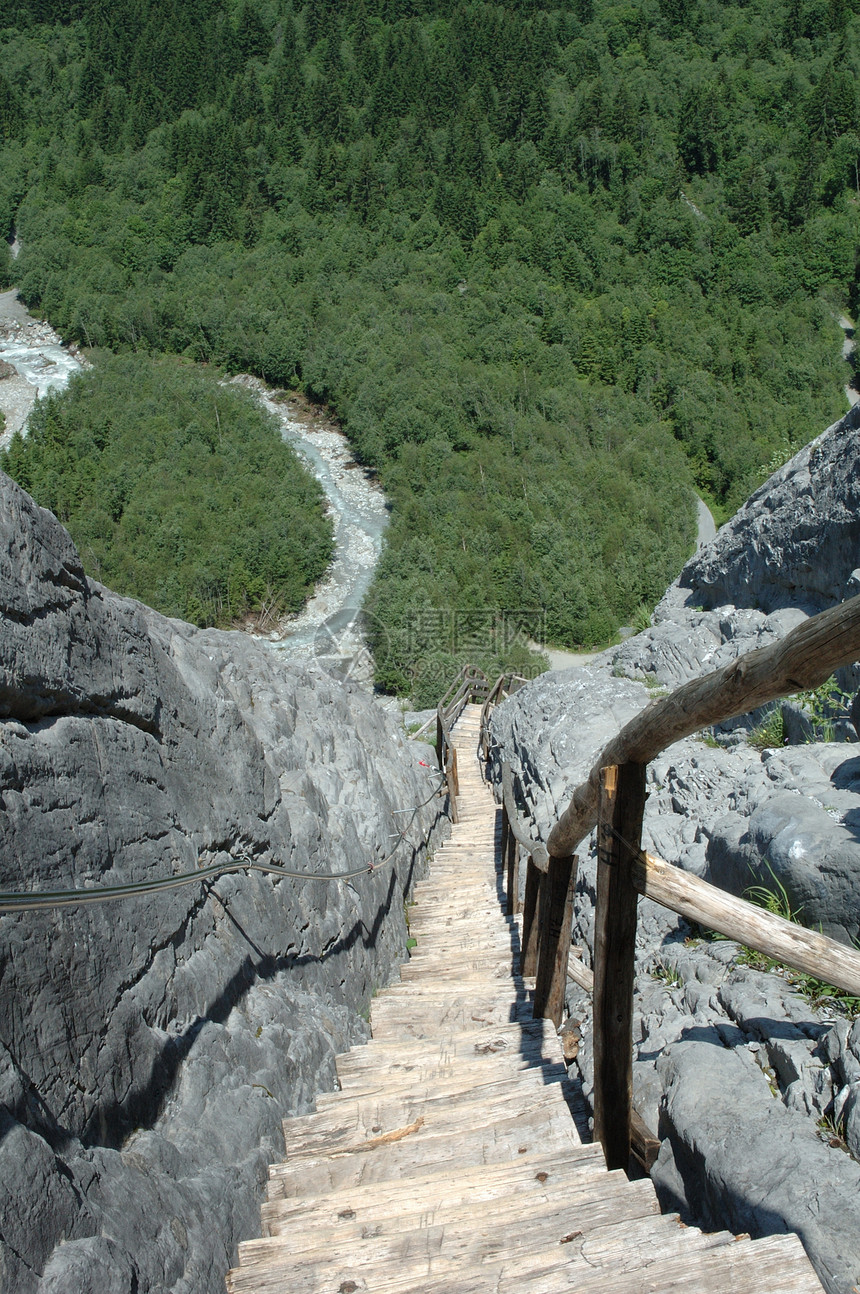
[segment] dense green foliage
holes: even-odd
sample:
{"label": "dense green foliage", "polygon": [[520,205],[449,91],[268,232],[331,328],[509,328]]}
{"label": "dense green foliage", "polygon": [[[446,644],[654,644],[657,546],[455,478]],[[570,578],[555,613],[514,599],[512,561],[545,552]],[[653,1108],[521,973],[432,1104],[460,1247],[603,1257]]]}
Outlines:
{"label": "dense green foliage", "polygon": [[860,158],[858,0],[722,3],[718,0],[509,0],[504,4],[439,0],[306,0],[21,0],[0,40],[0,223],[18,227],[25,248],[13,271],[26,300],[87,346],[174,351],[304,388],[336,409],[362,458],[378,467],[395,507],[371,602],[391,644],[381,681],[421,692],[430,657],[457,658],[458,643],[433,630],[428,608],[546,609],[549,638],[560,643],[595,643],[658,596],[693,544],[692,484],[723,514],[737,506],[775,455],[784,457],[842,412],[839,337],[833,317],[853,287]]}
{"label": "dense green foliage", "polygon": [[274,420],[244,392],[219,385],[211,376],[168,360],[126,355],[101,357],[96,369],[74,378],[67,393],[38,403],[25,441],[17,434],[0,464],[70,529],[88,572],[118,592],[136,596],[162,612],[204,624],[224,624],[266,605],[297,611],[332,554],[331,525],[322,511],[322,492],[282,440]]}

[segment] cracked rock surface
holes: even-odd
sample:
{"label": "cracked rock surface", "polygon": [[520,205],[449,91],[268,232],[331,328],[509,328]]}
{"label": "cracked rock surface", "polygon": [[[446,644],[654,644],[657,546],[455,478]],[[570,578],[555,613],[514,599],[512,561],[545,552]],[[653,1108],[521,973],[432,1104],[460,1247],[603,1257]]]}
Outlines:
{"label": "cracked rock surface", "polygon": [[[850,1294],[860,1283],[860,1024],[827,1003],[815,1004],[784,976],[757,969],[735,943],[710,940],[652,901],[640,899],[637,936],[634,1038],[634,1103],[663,1146],[652,1174],[664,1205],[703,1226],[761,1235],[796,1230],[829,1294]],[[522,811],[532,819],[532,831],[543,840],[609,739],[661,690],[669,690],[781,637],[808,615],[858,592],[860,455],[856,446],[857,408],[779,471],[687,566],[654,613],[652,627],[580,669],[546,675],[525,686],[493,713],[492,767],[498,780],[503,759],[511,765]],[[804,922],[847,944],[860,935],[860,752],[852,724],[836,719],[833,742],[809,742],[813,726],[796,705],[784,728],[792,744],[760,751],[746,741],[761,712],[674,744],[649,766],[643,843],[651,852],[739,895],[750,885],[783,885]],[[596,894],[594,840],[580,845],[573,938],[590,965]],[[590,999],[570,982],[567,1010],[582,1023],[577,1060],[587,1099],[594,1088]],[[841,688],[857,691],[857,665],[839,673]]]}
{"label": "cracked rock surface", "polygon": [[307,1110],[334,1079],[333,1056],[366,1034],[362,1011],[405,954],[404,898],[423,867],[425,842],[440,824],[438,799],[419,810],[391,865],[343,884],[313,877],[384,860],[410,808],[432,795],[435,779],[421,762],[425,754],[367,694],[307,669],[279,663],[267,647],[237,633],[193,629],[88,581],[68,533],[9,479],[0,475],[0,889],[10,890],[87,888],[166,876],[241,854],[307,874],[307,879],[277,878],[254,872],[108,904],[0,917],[0,1254],[4,1287],[24,1293],[122,1294],[147,1291],[205,1294],[220,1288],[239,1239],[256,1233],[267,1162],[283,1153],[282,1117]]}

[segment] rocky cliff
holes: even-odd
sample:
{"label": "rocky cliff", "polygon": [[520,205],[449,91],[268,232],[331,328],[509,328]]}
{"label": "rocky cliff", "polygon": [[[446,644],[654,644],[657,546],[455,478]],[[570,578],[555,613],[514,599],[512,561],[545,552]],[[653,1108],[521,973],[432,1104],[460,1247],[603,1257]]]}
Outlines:
{"label": "rocky cliff", "polygon": [[[0,476],[0,890],[78,889],[162,877],[241,854],[306,874],[307,880],[246,874],[93,907],[16,914],[0,918],[0,1283],[23,1294],[121,1294],[154,1290],[206,1294],[219,1289],[237,1240],[258,1228],[258,1191],[268,1160],[283,1152],[282,1117],[311,1107],[315,1093],[333,1082],[333,1055],[363,1036],[369,998],[406,953],[404,903],[442,809],[424,758],[369,696],[311,671],[285,667],[243,634],[194,630],[88,581],[68,533],[7,478]],[[393,862],[349,882],[313,878],[386,859],[407,822]],[[412,820],[404,811],[427,800]]]}
{"label": "rocky cliff", "polygon": [[[734,943],[708,940],[666,911],[643,899],[639,912],[634,1049],[634,1100],[640,1112],[664,1142],[653,1175],[664,1202],[702,1225],[766,1234],[791,1228],[800,1234],[830,1294],[850,1294],[860,1275],[860,1026],[831,1003],[800,995],[784,976],[761,972]],[[651,628],[582,669],[542,676],[501,706],[494,715],[495,766],[508,759],[525,789],[523,804],[543,838],[604,745],[655,693],[717,668],[737,655],[780,638],[805,616],[856,592],[860,554],[860,411],[856,408],[772,477],[713,541],[694,556],[656,611]],[[774,889],[779,881],[804,920],[847,942],[860,936],[860,761],[854,728],[836,711],[829,726],[837,739],[761,748],[748,740],[762,714],[676,744],[650,765],[644,841],[655,853],[739,894],[754,882]],[[595,899],[594,843],[580,847],[574,938],[590,961]],[[568,1009],[583,1022],[578,1064],[589,1096],[594,1075],[589,1002],[571,986]],[[815,736],[810,723],[795,707],[787,712],[786,735]],[[856,687],[856,667],[842,674],[843,687]]]}

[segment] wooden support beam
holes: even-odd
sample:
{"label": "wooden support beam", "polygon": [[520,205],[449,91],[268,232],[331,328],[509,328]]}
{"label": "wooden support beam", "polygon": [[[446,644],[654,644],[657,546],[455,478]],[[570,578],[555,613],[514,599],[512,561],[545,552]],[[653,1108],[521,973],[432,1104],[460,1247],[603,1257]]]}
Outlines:
{"label": "wooden support beam", "polygon": [[502,763],[502,803],[507,812],[507,819],[510,831],[534,861],[535,865],[543,872],[547,870],[549,859],[545,847],[532,837],[520,820],[513,790],[513,781],[510,765],[506,762]]}
{"label": "wooden support beam", "polygon": [[535,1018],[550,1018],[558,1029],[562,1021],[573,908],[573,890],[575,882],[577,859],[572,857],[550,857],[541,889],[539,946],[533,1014]]}
{"label": "wooden support beam", "polygon": [[618,836],[638,846],[645,803],[645,766],[639,763],[608,767],[602,772],[598,834],[598,857],[593,1014],[594,1040],[594,1134],[603,1147],[608,1169],[629,1168],[632,1100],[632,1031],[634,958],[638,894],[633,884],[631,852],[619,842]]}
{"label": "wooden support beam", "polygon": [[510,837],[510,827],[507,807],[503,801],[501,809],[501,826],[500,857],[502,874],[505,875],[508,852],[508,844]]}
{"label": "wooden support beam", "polygon": [[538,959],[539,935],[539,912],[540,892],[544,879],[544,874],[535,865],[533,859],[529,857],[527,866],[525,891],[523,908],[521,968],[524,977],[530,977],[536,974]]}
{"label": "wooden support beam", "polygon": [[514,915],[520,910],[519,897],[519,878],[520,846],[512,831],[509,835],[506,864],[506,914],[510,916]]}
{"label": "wooden support beam", "polygon": [[649,1174],[659,1154],[661,1142],[649,1129],[635,1108],[631,1108],[631,1152],[645,1172]]}
{"label": "wooden support beam", "polygon": [[640,851],[632,857],[632,879],[637,891],[686,918],[839,988],[852,995],[860,996],[860,952],[816,932],[761,909],[702,880],[665,861]]}
{"label": "wooden support beam", "polygon": [[[631,1153],[646,1173],[650,1173],[652,1167],[658,1156],[661,1143],[659,1139],[649,1128],[632,1105],[630,1118]],[[593,992],[594,979],[593,972],[574,957],[570,957],[567,975],[589,993]]]}
{"label": "wooden support beam", "polygon": [[774,699],[820,685],[838,668],[860,658],[860,594],[802,623],[777,643],[743,655],[720,670],[686,684],[667,697],[646,707],[603,749],[588,778],[574,793],[569,805],[551,831],[547,844],[550,854],[570,854],[596,824],[601,768],[630,762],[646,764],[674,742],[702,728],[744,714]]}

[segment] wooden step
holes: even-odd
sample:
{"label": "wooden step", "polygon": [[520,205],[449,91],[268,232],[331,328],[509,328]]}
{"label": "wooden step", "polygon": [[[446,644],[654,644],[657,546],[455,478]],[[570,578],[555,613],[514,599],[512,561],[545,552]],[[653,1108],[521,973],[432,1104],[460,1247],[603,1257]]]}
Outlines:
{"label": "wooden step", "polygon": [[317,1096],[317,1110],[301,1117],[311,1118],[333,1106],[340,1107],[346,1098],[354,1099],[387,1090],[399,1094],[402,1090],[452,1094],[459,1090],[469,1090],[490,1082],[503,1081],[520,1083],[525,1087],[540,1083],[546,1084],[567,1079],[567,1070],[560,1043],[552,1050],[525,1052],[506,1052],[500,1055],[478,1055],[455,1057],[413,1056],[408,1050],[396,1058],[377,1056],[377,1063],[357,1061],[351,1065],[347,1058],[338,1058],[338,1080],[342,1084],[349,1082],[353,1090],[345,1088]]}
{"label": "wooden step", "polygon": [[268,1235],[263,1239],[289,1239],[295,1251],[310,1254],[318,1250],[344,1261],[371,1247],[362,1242],[400,1237],[405,1241],[401,1252],[416,1246],[417,1232],[444,1227],[446,1241],[458,1236],[461,1240],[484,1230],[490,1223],[498,1229],[519,1224],[525,1213],[549,1217],[552,1212],[567,1223],[596,1199],[623,1201],[627,1196],[630,1184],[622,1172],[608,1173],[602,1165],[580,1162],[553,1173],[552,1178],[532,1173],[527,1186],[513,1193],[508,1185],[499,1185],[466,1195],[454,1183],[446,1182],[444,1191],[440,1194],[441,1181],[436,1180],[424,1200],[412,1194],[407,1202],[401,1195],[384,1209],[371,1203],[358,1214],[346,1193],[338,1193],[339,1210],[333,1223],[331,1207],[324,1196],[314,1217],[304,1215],[300,1229],[291,1215],[278,1216],[286,1201],[270,1207]]}
{"label": "wooden step", "polygon": [[[435,1036],[410,1044],[409,1054],[417,1059],[437,1059],[441,1062],[450,1058],[472,1055],[531,1053],[546,1047],[555,1055],[557,1033],[551,1022],[541,1019],[530,1019],[519,1023],[500,1024],[490,1029],[475,1025],[471,1031],[456,1031],[440,1029]],[[397,1040],[371,1040],[354,1047],[337,1058],[338,1064],[342,1061],[360,1062],[366,1057],[369,1064],[378,1065],[377,1056],[399,1057],[403,1050],[403,1044]]]}
{"label": "wooden step", "polygon": [[[455,1275],[460,1269],[489,1261],[507,1262],[521,1253],[562,1243],[576,1231],[582,1235],[603,1226],[659,1213],[651,1182],[618,1182],[605,1173],[600,1193],[589,1197],[586,1208],[575,1193],[570,1205],[554,1199],[548,1206],[529,1209],[528,1225],[496,1226],[491,1214],[479,1224],[422,1227],[413,1231],[392,1236],[370,1236],[361,1242],[348,1242],[342,1253],[334,1246],[295,1254],[287,1237],[266,1238],[239,1244],[240,1261],[252,1280],[257,1267],[261,1278],[269,1278],[279,1271],[289,1277],[291,1294],[325,1294],[374,1271],[384,1278],[385,1268],[400,1284],[410,1280],[421,1284],[432,1276]],[[267,1286],[246,1284],[244,1288],[265,1290]]]}
{"label": "wooden step", "polygon": [[448,1134],[426,1127],[418,1122],[399,1131],[400,1138],[360,1153],[302,1158],[271,1166],[270,1175],[281,1179],[283,1195],[339,1189],[362,1182],[407,1178],[417,1170],[432,1167],[437,1170],[446,1167],[454,1174],[464,1165],[512,1162],[520,1155],[545,1151],[554,1145],[561,1154],[579,1144],[579,1137],[569,1109],[560,1100],[558,1108],[542,1106],[514,1117],[487,1120],[486,1124]]}
{"label": "wooden step", "polygon": [[422,1225],[422,1220],[443,1221],[448,1217],[442,1210],[451,1209],[456,1216],[461,1204],[490,1203],[501,1195],[510,1198],[525,1197],[552,1181],[562,1190],[570,1179],[606,1171],[601,1147],[590,1144],[571,1148],[562,1155],[550,1157],[542,1153],[520,1156],[514,1163],[461,1167],[456,1176],[446,1182],[443,1201],[439,1194],[440,1173],[413,1175],[409,1180],[409,1195],[405,1197],[401,1180],[356,1186],[315,1196],[308,1195],[286,1198],[271,1194],[263,1207],[264,1218],[276,1222],[280,1230],[290,1219],[304,1227],[313,1219],[313,1225],[323,1225],[321,1220],[327,1217],[336,1231],[345,1223],[370,1224],[375,1220],[402,1218],[406,1227]]}
{"label": "wooden step", "polygon": [[512,1084],[510,1075],[502,1075],[494,1081],[463,1086],[460,1082],[434,1089],[419,1085],[409,1094],[403,1091],[389,1095],[381,1085],[377,1092],[348,1097],[320,1112],[285,1122],[286,1154],[289,1161],[300,1155],[316,1155],[348,1149],[362,1150],[376,1142],[395,1135],[420,1120],[429,1133],[439,1130],[450,1133],[459,1128],[469,1130],[486,1118],[513,1117],[550,1105],[556,1108],[560,1097],[570,1103],[576,1098],[577,1091],[566,1077],[547,1083],[540,1071],[533,1071],[528,1082],[525,1075]]}

